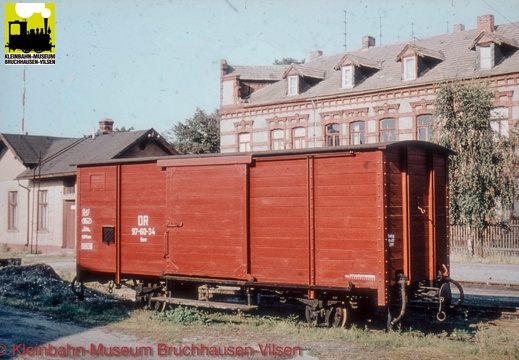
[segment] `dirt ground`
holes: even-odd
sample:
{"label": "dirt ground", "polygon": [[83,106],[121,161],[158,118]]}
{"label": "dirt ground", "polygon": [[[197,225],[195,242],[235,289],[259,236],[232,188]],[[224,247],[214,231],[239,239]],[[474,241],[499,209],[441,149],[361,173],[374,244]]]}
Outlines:
{"label": "dirt ground", "polygon": [[[108,322],[101,326],[85,326],[40,312],[28,311],[6,306],[0,306],[0,359],[45,359],[66,358],[89,359],[130,357],[123,351],[142,351],[137,358],[150,359],[176,358],[168,346],[174,346],[177,351],[187,351],[177,357],[184,358],[197,359],[195,347],[206,346],[231,347],[238,352],[239,348],[252,349],[253,357],[222,356],[212,357],[225,359],[248,358],[266,359],[277,358],[274,350],[287,347],[296,351],[285,358],[302,359],[319,359],[311,354],[325,354],[321,359],[364,359],[375,357],[382,359],[419,359],[427,354],[403,352],[399,350],[369,349],[349,343],[318,339],[308,339],[302,344],[302,336],[288,334],[282,338],[266,333],[259,340],[256,333],[241,332],[237,333],[230,328],[226,330],[211,328],[197,329],[188,327],[175,334],[170,334],[151,339],[146,335],[150,332],[121,329],[120,324]],[[52,292],[68,291],[70,283],[62,278],[63,274],[69,278],[73,273],[75,262],[72,254],[56,256],[26,256],[23,260],[24,268],[0,268],[0,297],[9,297],[32,298],[43,297],[52,299]],[[504,292],[496,298],[494,293],[484,293],[469,290],[468,296],[472,302],[488,302],[490,298],[498,302],[507,300],[509,305],[519,306],[519,297],[517,293]],[[492,326],[499,326],[506,330],[508,326],[519,326],[517,322],[511,323],[498,319],[488,322]],[[87,293],[87,297],[101,297],[106,296],[98,293]],[[454,329],[457,324],[449,324],[450,329]],[[270,344],[274,348],[265,348],[266,344]],[[437,326],[440,334],[442,325]],[[168,342],[174,337],[174,342]],[[99,299],[101,304],[104,299]]]}

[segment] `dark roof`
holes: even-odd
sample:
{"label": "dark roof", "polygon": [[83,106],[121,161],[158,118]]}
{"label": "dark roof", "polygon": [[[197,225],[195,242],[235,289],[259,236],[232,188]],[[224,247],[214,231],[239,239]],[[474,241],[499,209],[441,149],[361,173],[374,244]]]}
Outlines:
{"label": "dark roof", "polygon": [[241,80],[266,80],[270,81],[277,80],[281,80],[285,71],[291,65],[282,65],[260,66],[249,66],[233,65],[229,65],[227,71],[227,75],[231,75],[234,76],[239,75]]}
{"label": "dark roof", "polygon": [[9,134],[0,134],[0,139],[15,155],[25,166],[29,167],[38,164],[40,158],[44,158],[52,144],[57,141],[67,141],[72,142],[77,139],[44,136]]}
{"label": "dark roof", "polygon": [[512,47],[519,48],[519,45],[517,41],[513,39],[509,39],[494,33],[491,33],[486,31],[482,31],[469,47],[469,49],[473,50],[477,44],[478,44],[481,39],[486,38],[491,40],[499,45],[503,45],[504,44]]}
{"label": "dark roof", "polygon": [[292,72],[293,71],[302,77],[310,77],[318,79],[323,79],[325,78],[325,74],[324,70],[320,69],[316,69],[311,67],[299,64],[291,64],[286,70],[284,74],[283,73],[283,78],[286,78],[288,74]]}
{"label": "dark roof", "polygon": [[421,46],[415,45],[417,44],[407,44],[402,51],[398,54],[396,60],[400,62],[402,58],[405,53],[410,49],[415,52],[415,53],[421,57],[428,57],[433,58],[439,60],[443,60],[446,58],[445,57],[441,51],[437,51],[425,48]]}
{"label": "dark roof", "polygon": [[[321,56],[307,62],[305,66],[314,69],[319,69],[324,72],[326,78],[295,96],[287,95],[287,79],[280,79],[272,84],[256,91],[247,97],[244,107],[272,103],[340,96],[345,96],[361,93],[429,84],[434,84],[449,79],[470,79],[518,72],[519,66],[519,51],[514,52],[492,69],[482,71],[476,70],[476,51],[469,49],[481,33],[477,29],[473,29],[405,42],[388,45],[372,47],[349,52],[344,52],[329,56]],[[341,87],[341,71],[334,69],[341,60],[348,55],[353,59],[364,59],[363,64],[380,64],[380,69],[352,88],[345,89]],[[420,56],[432,57],[442,59],[414,80],[403,81],[401,63],[396,58],[407,47],[418,51]],[[494,39],[506,39],[506,44],[514,44],[519,42],[519,23],[509,23],[495,26]],[[240,73],[254,73],[258,67],[252,66],[246,67],[240,66]]]}
{"label": "dark roof", "polygon": [[148,130],[134,131],[83,137],[78,139],[57,139],[49,146],[40,166],[38,166],[34,169],[28,169],[18,176],[18,178],[31,178],[36,174],[42,177],[65,176],[75,175],[76,169],[76,164],[87,162],[99,162],[117,158],[125,155],[126,151],[133,147],[151,139],[158,143],[163,150],[165,155],[176,155],[177,153],[169,143],[159,134],[153,129]]}

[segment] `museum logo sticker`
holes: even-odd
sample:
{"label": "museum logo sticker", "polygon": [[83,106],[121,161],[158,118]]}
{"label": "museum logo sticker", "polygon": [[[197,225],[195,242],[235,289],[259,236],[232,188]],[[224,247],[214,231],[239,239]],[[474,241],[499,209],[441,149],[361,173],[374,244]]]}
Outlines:
{"label": "museum logo sticker", "polygon": [[4,21],[5,25],[5,65],[55,65],[55,3],[5,3],[5,17]]}

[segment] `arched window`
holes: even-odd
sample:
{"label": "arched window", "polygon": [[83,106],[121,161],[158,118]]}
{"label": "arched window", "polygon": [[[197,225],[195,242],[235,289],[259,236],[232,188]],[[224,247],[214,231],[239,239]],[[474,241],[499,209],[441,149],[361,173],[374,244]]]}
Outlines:
{"label": "arched window", "polygon": [[433,115],[429,114],[426,114],[418,116],[417,121],[417,138],[418,140],[427,141],[431,141],[433,138]]}
{"label": "arched window", "polygon": [[350,142],[352,145],[363,144],[365,143],[365,134],[364,136],[365,125],[364,121],[355,121],[357,122],[352,122],[350,125]]}
{"label": "arched window", "polygon": [[238,148],[239,152],[247,152],[251,151],[252,148],[251,143],[251,134],[249,133],[242,133],[238,134]]}
{"label": "arched window", "polygon": [[396,141],[396,122],[394,118],[388,118],[380,120],[380,142],[391,142]]}
{"label": "arched window", "polygon": [[276,129],[272,130],[270,135],[271,144],[270,149],[273,150],[283,150],[284,148],[284,130],[280,129]]}
{"label": "arched window", "polygon": [[339,135],[340,133],[340,125],[336,123],[332,124],[330,124],[326,126],[326,145],[329,146],[336,146],[340,145]]}
{"label": "arched window", "polygon": [[299,127],[292,129],[292,147],[293,149],[297,149],[306,148],[306,129],[303,127]]}

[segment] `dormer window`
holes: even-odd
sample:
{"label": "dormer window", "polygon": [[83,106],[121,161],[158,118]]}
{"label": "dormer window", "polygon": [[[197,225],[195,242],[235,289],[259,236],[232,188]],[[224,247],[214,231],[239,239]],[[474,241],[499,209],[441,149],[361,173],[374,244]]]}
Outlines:
{"label": "dormer window", "polygon": [[479,70],[488,70],[492,68],[492,47],[490,46],[478,46],[479,58],[480,59],[479,64]]}
{"label": "dormer window", "polygon": [[416,61],[415,57],[409,57],[403,59],[404,67],[404,79],[405,81],[412,80],[416,79]]}
{"label": "dormer window", "polygon": [[346,66],[342,66],[342,88],[352,88],[354,85],[354,69],[353,65],[348,65]]}
{"label": "dormer window", "polygon": [[515,53],[519,47],[519,44],[514,40],[505,38],[492,32],[482,31],[473,42],[468,49],[476,51],[476,69],[481,71],[484,70],[490,70],[497,66]]}
{"label": "dormer window", "polygon": [[287,81],[288,79],[288,90],[287,92],[288,96],[294,96],[299,94],[299,76],[295,75],[290,75],[292,76],[288,76]]}
{"label": "dormer window", "polygon": [[341,70],[341,82],[340,87],[343,89],[350,89],[358,85],[381,69],[380,64],[370,59],[354,56],[350,54],[346,54],[337,64],[334,68],[336,70]]}
{"label": "dormer window", "polygon": [[324,70],[319,69],[300,64],[291,64],[283,74],[283,78],[287,78],[287,96],[295,96],[305,92],[307,90],[317,84],[325,78],[325,74]]}
{"label": "dormer window", "polygon": [[402,77],[403,81],[408,81],[417,79],[427,72],[433,69],[437,65],[445,59],[443,52],[425,48],[414,44],[407,44],[397,56],[396,61],[402,62]]}

